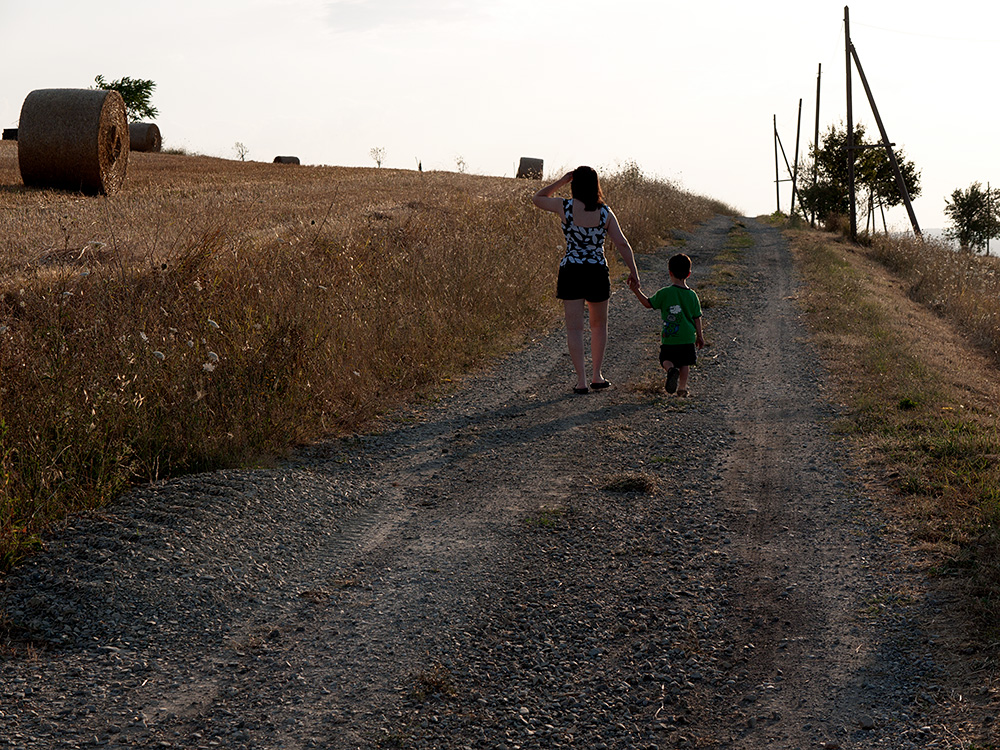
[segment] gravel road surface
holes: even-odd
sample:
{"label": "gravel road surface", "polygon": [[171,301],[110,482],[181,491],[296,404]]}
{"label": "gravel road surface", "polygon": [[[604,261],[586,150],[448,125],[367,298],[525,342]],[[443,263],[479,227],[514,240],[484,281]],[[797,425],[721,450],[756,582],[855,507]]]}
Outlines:
{"label": "gravel road surface", "polygon": [[[0,662],[0,748],[587,748],[958,748],[999,733],[997,692],[947,622],[959,610],[950,588],[928,578],[888,526],[830,425],[837,412],[826,397],[826,375],[801,323],[790,252],[779,231],[752,220],[718,217],[681,239],[702,279],[737,228],[753,241],[742,253],[743,280],[727,290],[731,302],[705,310],[706,346],[685,399],[666,395],[657,361],[658,314],[641,307],[623,285],[612,298],[607,390],[577,397],[561,331],[543,337],[442,397],[395,416],[378,432],[311,447],[275,469],[213,472],[141,487],[93,517],[76,519],[41,553],[0,583],[0,612],[19,647]],[[639,259],[648,292],[667,282],[667,250]]]}

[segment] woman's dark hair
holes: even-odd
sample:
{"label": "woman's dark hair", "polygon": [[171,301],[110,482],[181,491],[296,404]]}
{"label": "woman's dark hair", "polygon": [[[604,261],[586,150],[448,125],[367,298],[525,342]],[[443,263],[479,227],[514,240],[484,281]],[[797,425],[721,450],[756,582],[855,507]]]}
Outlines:
{"label": "woman's dark hair", "polygon": [[582,201],[587,211],[595,211],[604,201],[597,173],[593,168],[586,166],[581,166],[574,170],[571,185],[572,198]]}

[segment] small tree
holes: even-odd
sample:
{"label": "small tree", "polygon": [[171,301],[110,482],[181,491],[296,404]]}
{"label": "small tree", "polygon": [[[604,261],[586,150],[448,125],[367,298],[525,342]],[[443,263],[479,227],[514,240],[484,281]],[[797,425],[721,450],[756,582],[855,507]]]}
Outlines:
{"label": "small tree", "polygon": [[134,122],[145,119],[155,119],[159,111],[149,103],[156,84],[152,80],[138,79],[132,79],[126,76],[118,80],[109,82],[101,75],[97,75],[95,79],[96,89],[115,90],[121,95],[126,107],[126,113],[128,120]]}
{"label": "small tree", "polygon": [[945,236],[958,243],[963,250],[975,251],[979,249],[985,250],[990,239],[1000,236],[1000,224],[994,214],[994,204],[998,196],[998,191],[991,188],[984,189],[980,182],[973,182],[967,190],[956,189],[952,194],[950,202],[946,199],[945,213],[953,225],[945,229]]}
{"label": "small tree", "polygon": [[373,147],[370,151],[370,156],[375,162],[378,168],[380,168],[385,157],[385,147]]}
{"label": "small tree", "polygon": [[241,161],[245,161],[245,159],[249,152],[248,148],[241,142],[235,142],[234,149],[238,156]]}
{"label": "small tree", "polygon": [[468,166],[466,161],[463,156],[458,155],[455,160],[457,169],[459,173],[466,174]]}
{"label": "small tree", "polygon": [[[822,139],[822,147],[812,146],[812,162],[799,171],[807,182],[815,164],[817,176],[817,185],[808,184],[798,190],[801,205],[806,212],[814,212],[825,222],[829,217],[846,215],[850,210],[850,191],[848,177],[847,126],[831,126]],[[855,124],[854,149],[855,186],[859,204],[873,207],[876,203],[891,207],[904,203],[896,182],[895,174],[884,148],[867,140],[864,125]],[[894,152],[910,197],[920,195],[920,173],[911,161],[907,160],[901,148]]]}

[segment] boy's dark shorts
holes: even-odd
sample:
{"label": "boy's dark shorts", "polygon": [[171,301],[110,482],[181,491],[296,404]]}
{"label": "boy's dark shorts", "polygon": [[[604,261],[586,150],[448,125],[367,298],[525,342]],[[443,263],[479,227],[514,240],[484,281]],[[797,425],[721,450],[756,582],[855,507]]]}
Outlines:
{"label": "boy's dark shorts", "polygon": [[661,345],[659,359],[662,366],[664,361],[669,361],[676,367],[690,366],[696,364],[696,348],[694,343],[689,344],[673,345]]}
{"label": "boy's dark shorts", "polygon": [[606,265],[593,263],[566,263],[559,268],[556,297],[563,300],[584,299],[589,302],[596,303],[605,301],[610,298],[610,285],[609,270]]}

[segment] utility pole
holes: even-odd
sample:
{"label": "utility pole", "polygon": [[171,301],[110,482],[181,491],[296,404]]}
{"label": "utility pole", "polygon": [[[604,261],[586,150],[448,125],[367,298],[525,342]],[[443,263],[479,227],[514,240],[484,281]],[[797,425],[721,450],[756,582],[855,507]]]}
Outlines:
{"label": "utility pole", "polygon": [[852,242],[856,242],[857,236],[857,221],[855,201],[855,173],[854,164],[855,158],[852,95],[852,72],[849,7],[845,5],[844,12],[845,38],[847,119],[846,150],[849,196],[850,238]]}
{"label": "utility pole", "polygon": [[849,8],[845,5],[844,12],[846,60],[847,122],[847,149],[850,214],[850,239],[856,241],[857,230],[855,176],[855,152],[852,99],[852,59],[856,67],[881,135],[881,144],[885,148],[890,165],[894,172],[900,196],[905,204],[916,237],[922,236],[901,171],[890,142],[859,58],[850,37]]}
{"label": "utility pole", "polygon": [[801,128],[802,106],[802,100],[800,97],[798,111],[796,142],[794,156],[794,165],[792,175],[792,195],[789,215],[790,219],[795,213],[795,204],[797,189],[797,182],[799,158],[800,134]]}
{"label": "utility pole", "polygon": [[[792,167],[790,166],[777,129],[776,120],[776,114],[774,117],[775,165],[775,170],[776,198],[777,202],[776,211],[780,214],[780,182],[793,181],[793,192],[792,205],[794,210],[794,179]],[[781,179],[779,165],[778,154],[779,148],[789,176],[789,178]]]}
{"label": "utility pole", "polygon": [[[818,69],[816,92],[814,147],[813,162],[813,189],[815,190],[818,184],[818,164],[816,156],[819,150],[819,130],[821,78],[822,66],[820,62]],[[815,228],[815,209],[811,212],[810,221],[810,226]]]}
{"label": "utility pole", "polygon": [[780,213],[780,176],[778,155],[779,139],[776,122],[776,113],[773,117],[775,162],[775,175],[776,197],[776,211]]}

